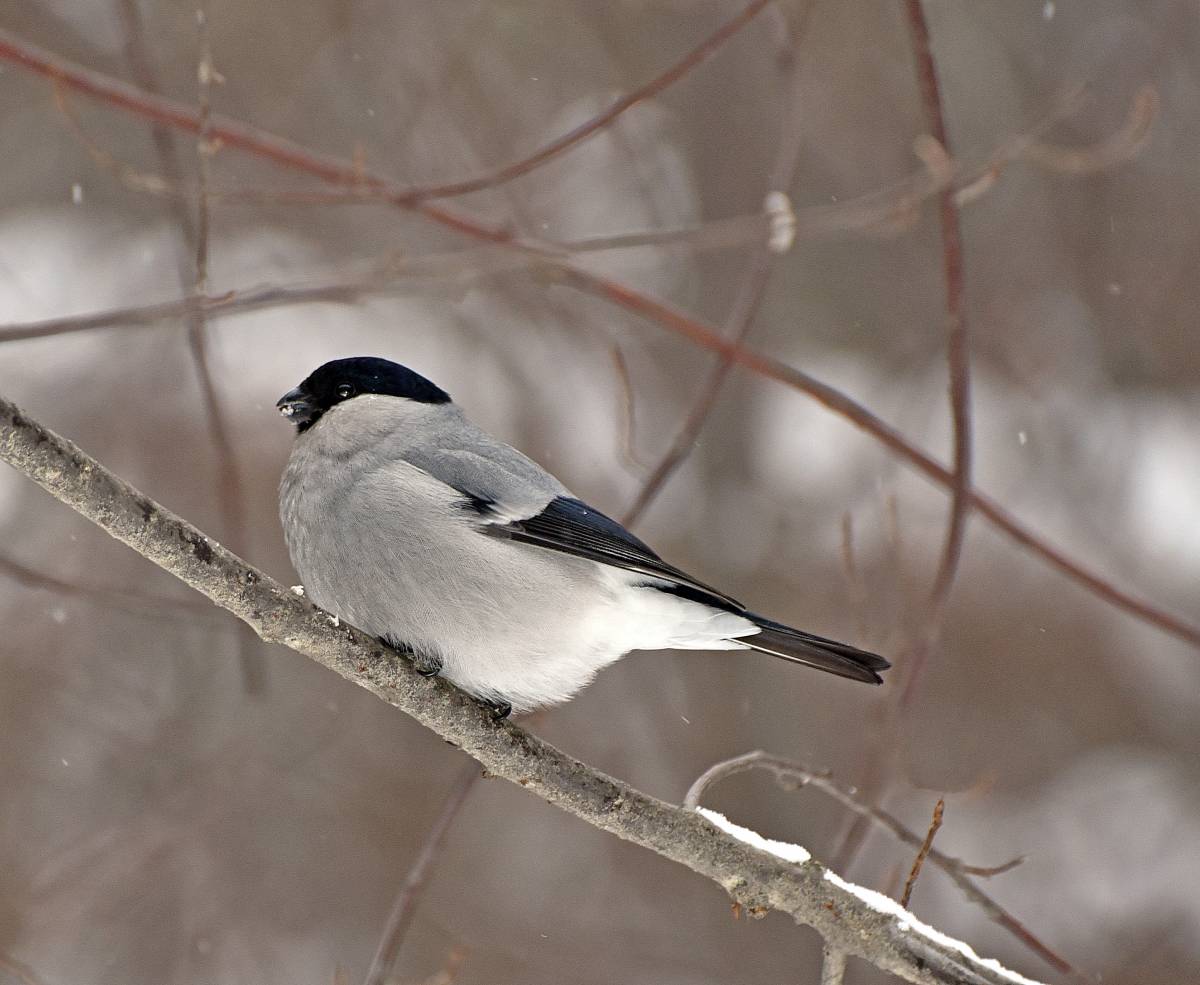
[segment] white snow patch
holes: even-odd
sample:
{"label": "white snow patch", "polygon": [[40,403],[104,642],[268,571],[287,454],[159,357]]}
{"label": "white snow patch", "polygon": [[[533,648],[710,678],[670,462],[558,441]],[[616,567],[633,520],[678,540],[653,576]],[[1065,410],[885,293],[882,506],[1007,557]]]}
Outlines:
{"label": "white snow patch", "polygon": [[715,825],[738,840],[789,862],[802,863],[811,860],[811,854],[801,846],[766,838],[752,830],[733,823],[720,813],[698,806],[697,811]]}
{"label": "white snow patch", "polygon": [[1043,985],[1004,967],[996,960],[982,958],[967,944],[949,936],[924,923],[890,897],[871,889],[860,886],[843,879],[834,872],[827,869],[823,872],[823,878],[860,899],[873,909],[897,918],[901,931],[914,931],[932,941],[959,952],[969,960],[989,969],[1020,985]]}

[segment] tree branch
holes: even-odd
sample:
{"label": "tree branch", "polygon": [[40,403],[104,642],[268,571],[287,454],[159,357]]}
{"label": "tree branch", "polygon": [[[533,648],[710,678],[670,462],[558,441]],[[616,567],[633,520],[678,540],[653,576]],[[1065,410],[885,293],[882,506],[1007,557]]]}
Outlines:
{"label": "tree branch", "polygon": [[[902,843],[923,851],[924,839],[906,827],[891,814],[862,800],[861,794],[836,782],[828,775],[812,770],[800,763],[758,750],[716,763],[697,778],[685,795],[684,806],[697,808],[704,793],[711,785],[731,775],[760,768],[772,773],[780,784],[810,786],[821,791],[863,820],[877,824]],[[930,846],[926,851],[928,858],[952,880],[969,900],[980,906],[991,919],[1007,930],[1059,972],[1079,977],[1072,965],[1042,942],[1017,919],[982,890],[969,876],[991,877],[1009,871],[1024,860],[1022,856],[997,866],[988,867],[969,865]]]}
{"label": "tree branch", "polygon": [[426,678],[377,641],[345,625],[249,565],[0,397],[0,457],[66,504],[248,624],[266,641],[287,645],[405,712],[478,760],[491,774],[508,779],[594,826],[649,849],[718,883],[742,905],[780,910],[817,930],[830,948],[866,959],[880,968],[918,985],[1007,985],[1028,980],[980,960],[967,946],[919,932],[917,918],[867,902],[860,891],[812,860],[796,865],[724,832],[698,812],[661,802],[580,762],[507,721],[495,722],[490,711],[443,680]]}

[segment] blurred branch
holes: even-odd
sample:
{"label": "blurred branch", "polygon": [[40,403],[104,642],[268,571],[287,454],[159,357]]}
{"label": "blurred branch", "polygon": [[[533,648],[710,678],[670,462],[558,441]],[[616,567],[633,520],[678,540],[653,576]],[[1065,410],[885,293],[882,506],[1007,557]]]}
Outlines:
{"label": "blurred branch", "polygon": [[428,832],[389,913],[381,939],[363,985],[388,985],[402,944],[416,911],[416,905],[428,881],[434,864],[452,824],[481,774],[478,764],[469,760],[459,773],[442,804],[437,817]]}
{"label": "blurred branch", "polygon": [[[879,802],[904,748],[898,737],[899,723],[918,693],[930,657],[938,644],[946,607],[961,560],[967,522],[969,518],[973,452],[970,394],[971,388],[969,338],[964,306],[964,263],[961,226],[955,192],[949,183],[938,192],[948,345],[947,354],[953,441],[953,465],[949,486],[951,501],[939,564],[920,623],[897,663],[901,674],[900,686],[888,694],[862,779],[867,800]],[[951,174],[954,167],[937,71],[922,0],[903,0],[923,114],[928,133],[919,136],[914,147],[932,175]],[[867,823],[859,817],[847,829],[835,858],[840,868],[847,869],[866,837]]]}
{"label": "blurred branch", "polygon": [[78,584],[37,571],[4,554],[0,554],[0,573],[26,587],[84,599],[98,605],[109,605],[135,616],[157,618],[176,618],[180,611],[186,611],[189,616],[211,616],[217,611],[193,597],[179,598],[107,587]]}
{"label": "blurred branch", "polygon": [[966,945],[914,931],[914,924],[872,906],[850,886],[813,860],[795,865],[726,833],[697,812],[661,802],[570,757],[510,722],[496,721],[489,710],[441,679],[426,678],[377,641],[343,624],[240,559],[171,512],[165,510],[77,448],[0,398],[0,457],[68,505],[250,625],[265,641],[285,644],[384,699],[476,758],[490,773],[512,781],[596,827],[640,845],[714,880],[741,904],[780,910],[817,930],[831,948],[866,959],[879,968],[919,984],[1013,985],[1014,977],[979,959]]}
{"label": "blurred branch", "polygon": [[1102,172],[1128,160],[1142,149],[1148,141],[1151,127],[1158,114],[1159,100],[1157,90],[1149,84],[1139,87],[1123,126],[1108,138],[1089,147],[1069,148],[1032,139],[1022,151],[1022,159],[1056,173],[1080,176]]}
{"label": "blurred branch", "polygon": [[[905,682],[900,703],[907,704],[913,697],[938,634],[944,610],[961,558],[966,524],[970,511],[970,494],[973,452],[970,397],[970,359],[968,329],[964,309],[964,268],[961,226],[952,188],[948,184],[939,194],[948,343],[947,352],[953,432],[953,468],[950,486],[951,503],[941,558],[930,595],[925,632],[909,666],[905,667]],[[952,157],[935,62],[932,55],[930,37],[921,0],[904,0],[926,124],[947,167]]]}
{"label": "blurred branch", "polygon": [[29,966],[7,954],[0,953],[0,970],[12,976],[14,980],[18,980],[24,985],[44,985],[43,979]]}
{"label": "blurred branch", "polygon": [[[670,446],[657,462],[624,517],[626,525],[634,525],[693,449],[718,399],[735,361],[728,353],[718,353],[717,358]],[[778,147],[767,181],[767,193],[784,196],[793,183],[800,155],[802,127],[802,75],[797,46],[806,29],[808,16],[813,6],[806,4],[793,36],[788,36],[785,50],[789,76],[788,101],[783,111]],[[736,346],[742,346],[749,335],[769,282],[775,250],[766,236],[761,236],[751,245],[750,254],[722,334]]]}
{"label": "blurred branch", "polygon": [[[168,200],[182,242],[177,254],[177,272],[183,295],[203,295],[207,288],[209,233],[208,191],[211,153],[211,84],[216,75],[213,66],[206,18],[203,9],[196,10],[200,52],[197,69],[199,129],[196,142],[199,178],[196,191],[196,217],[194,223],[184,201],[176,197]],[[240,473],[224,412],[211,373],[204,308],[191,306],[184,314],[190,358],[199,384],[209,435],[219,463],[212,476],[228,539],[241,548],[246,547],[246,522]],[[155,95],[159,89],[149,56],[138,0],[120,0],[119,11],[126,34],[126,56],[138,86]],[[259,694],[265,686],[265,667],[260,654],[245,633],[237,633],[236,648],[245,693]],[[179,186],[182,172],[171,130],[157,123],[150,128],[159,167],[166,181]],[[189,248],[194,257],[187,258]]]}
{"label": "blurred branch", "polygon": [[[754,751],[715,764],[703,773],[688,790],[683,802],[684,807],[697,808],[705,791],[714,784],[732,775],[757,769],[769,770],[783,786],[810,786],[821,791],[855,814],[883,828],[899,841],[920,851],[924,849],[925,839],[908,828],[892,815],[861,800],[853,790],[837,783],[828,774],[812,770],[800,763],[760,751]],[[988,868],[968,865],[961,860],[944,854],[930,846],[925,850],[928,858],[954,882],[969,900],[977,905],[995,922],[1006,929],[1060,973],[1073,975],[1077,974],[1071,964],[1043,943],[1019,921],[979,888],[969,875],[992,876],[1008,871],[1024,860],[1019,858],[995,867]]]}
{"label": "blurred branch", "polygon": [[736,17],[724,24],[668,69],[631,93],[618,99],[607,109],[550,142],[527,157],[474,177],[440,185],[412,187],[406,190],[405,197],[411,203],[455,197],[497,186],[531,172],[607,127],[622,114],[639,103],[658,95],[708,58],[767,6],[770,0],[753,0]]}

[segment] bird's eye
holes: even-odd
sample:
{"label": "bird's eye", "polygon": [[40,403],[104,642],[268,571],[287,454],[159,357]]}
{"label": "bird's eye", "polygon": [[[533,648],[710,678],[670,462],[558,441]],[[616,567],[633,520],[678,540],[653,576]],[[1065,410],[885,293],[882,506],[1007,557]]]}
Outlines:
{"label": "bird's eye", "polygon": [[337,387],[335,392],[340,399],[347,399],[351,397],[355,394],[355,389],[353,385],[349,383],[340,383]]}

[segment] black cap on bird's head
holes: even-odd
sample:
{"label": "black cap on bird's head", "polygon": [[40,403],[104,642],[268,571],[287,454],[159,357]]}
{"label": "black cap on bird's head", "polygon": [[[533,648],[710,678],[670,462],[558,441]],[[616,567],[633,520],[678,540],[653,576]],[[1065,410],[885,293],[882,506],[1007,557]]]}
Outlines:
{"label": "black cap on bird's head", "polygon": [[385,395],[409,399],[421,403],[438,404],[451,402],[449,395],[433,383],[405,366],[378,357],[353,357],[327,362],[312,373],[298,386],[281,397],[276,405],[282,414],[296,425],[300,432],[307,430],[328,410],[335,405],[363,394]]}

